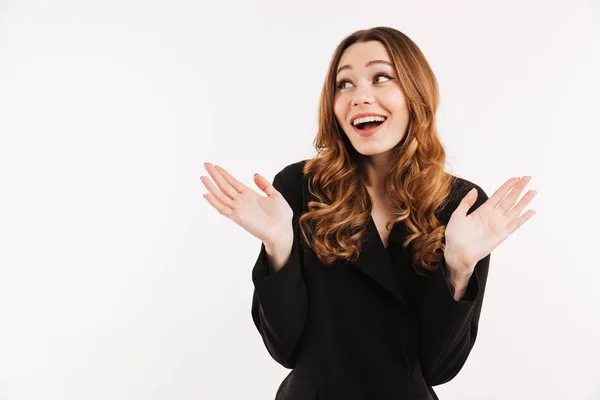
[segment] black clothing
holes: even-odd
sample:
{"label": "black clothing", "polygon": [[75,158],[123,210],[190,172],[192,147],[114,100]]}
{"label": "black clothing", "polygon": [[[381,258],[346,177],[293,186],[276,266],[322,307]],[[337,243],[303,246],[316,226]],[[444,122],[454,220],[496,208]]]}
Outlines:
{"label": "black clothing", "polygon": [[[371,216],[363,239],[360,256],[356,262],[322,264],[302,239],[296,219],[304,213],[311,198],[302,168],[306,160],[286,166],[274,177],[273,186],[285,197],[293,211],[294,243],[289,261],[275,273],[269,268],[264,242],[252,271],[254,290],[251,312],[255,324],[270,355],[283,366],[292,370],[277,389],[276,400],[414,400],[439,399],[431,387],[450,381],[462,368],[475,342],[490,260],[490,254],[478,262],[468,284],[467,292],[460,301],[454,300],[454,289],[446,276],[446,266],[443,259],[436,271],[424,276],[418,275],[412,268],[409,254],[401,246],[408,231],[403,222],[394,225],[389,235],[389,246],[385,248]],[[470,189],[477,187],[478,197],[469,214],[488,199],[487,194],[477,185],[459,177],[453,198],[437,217],[446,226],[452,213]]]}

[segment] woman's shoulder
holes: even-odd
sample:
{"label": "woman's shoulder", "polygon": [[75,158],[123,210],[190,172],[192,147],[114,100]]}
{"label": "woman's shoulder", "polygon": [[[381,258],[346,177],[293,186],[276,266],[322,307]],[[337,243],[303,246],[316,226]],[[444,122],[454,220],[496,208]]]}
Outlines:
{"label": "woman's shoulder", "polygon": [[287,165],[277,173],[284,181],[284,183],[293,183],[299,181],[303,176],[303,170],[304,166],[308,159],[303,160],[299,161]]}
{"label": "woman's shoulder", "polygon": [[487,194],[481,186],[465,178],[450,174],[453,178],[451,188],[451,192],[447,202],[446,214],[451,215],[466,195],[474,188],[477,190],[477,198],[474,204],[469,210],[467,214],[469,214],[474,211],[489,198]]}
{"label": "woman's shoulder", "polygon": [[459,197],[462,199],[468,192],[474,188],[476,188],[478,192],[478,195],[482,195],[487,198],[487,194],[481,186],[465,178],[455,175],[448,173],[449,175],[453,177],[452,193],[452,197]]}
{"label": "woman's shoulder", "polygon": [[302,208],[302,204],[303,190],[302,192],[304,174],[303,173],[303,168],[308,159],[305,160],[297,161],[282,168],[275,176],[273,183],[276,189],[280,190],[296,214],[299,213]]}

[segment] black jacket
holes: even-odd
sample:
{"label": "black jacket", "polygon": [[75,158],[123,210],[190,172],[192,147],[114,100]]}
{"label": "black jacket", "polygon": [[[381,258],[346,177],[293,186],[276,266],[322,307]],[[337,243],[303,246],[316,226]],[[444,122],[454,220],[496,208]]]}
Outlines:
{"label": "black jacket", "polygon": [[[403,223],[396,223],[389,235],[389,246],[384,247],[371,216],[364,236],[360,256],[356,262],[340,262],[325,266],[302,239],[297,222],[311,200],[306,178],[301,171],[305,160],[287,166],[274,177],[273,186],[285,197],[293,211],[294,243],[289,261],[277,272],[270,272],[264,242],[252,271],[254,290],[251,313],[256,326],[270,355],[283,366],[292,370],[281,384],[275,396],[276,400],[410,400],[439,399],[431,387],[450,381],[462,368],[475,342],[490,260],[490,254],[478,262],[470,279],[466,295],[459,301],[453,300],[454,290],[446,276],[446,266],[443,259],[436,271],[422,277],[412,270],[409,255],[401,246],[408,231]],[[470,189],[476,186],[478,197],[469,214],[489,198],[478,185],[460,178],[448,206],[437,216],[445,226],[452,213]]]}

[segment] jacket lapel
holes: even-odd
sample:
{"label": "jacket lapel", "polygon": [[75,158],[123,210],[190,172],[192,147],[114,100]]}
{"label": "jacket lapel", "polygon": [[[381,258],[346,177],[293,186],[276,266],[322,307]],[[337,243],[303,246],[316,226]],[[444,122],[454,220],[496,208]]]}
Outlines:
{"label": "jacket lapel", "polygon": [[[361,241],[361,251],[358,259],[354,262],[349,264],[354,266],[388,292],[407,309],[408,307],[399,287],[387,249],[384,247],[374,222],[373,218],[369,216],[368,223]],[[302,181],[303,213],[308,211],[307,203],[313,199],[308,189],[307,177],[303,176]],[[401,243],[399,236],[402,234],[400,224],[396,223],[390,232],[389,239]]]}
{"label": "jacket lapel", "polygon": [[[385,248],[375,225],[373,218],[369,216],[368,223],[361,242],[361,251],[359,257],[353,264],[362,272],[377,283],[390,294],[406,308],[408,308],[408,306],[398,284],[388,252],[389,248]],[[390,233],[390,239],[393,232],[399,229],[398,224],[395,224]]]}

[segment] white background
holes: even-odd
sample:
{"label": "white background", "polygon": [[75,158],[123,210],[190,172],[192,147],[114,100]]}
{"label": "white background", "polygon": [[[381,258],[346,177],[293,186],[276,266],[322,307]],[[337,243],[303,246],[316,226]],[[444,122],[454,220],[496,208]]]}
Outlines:
{"label": "white background", "polygon": [[271,399],[288,371],[271,359],[250,317],[252,291],[251,270],[260,250],[260,241],[217,212],[201,195],[208,192],[199,180],[206,161],[221,165],[257,192],[252,177],[256,171],[270,179],[286,165],[312,157],[320,91],[333,49],[345,36],[358,29],[387,25],[404,32],[419,45],[436,73],[442,93],[437,125],[448,154],[449,171],[480,185],[490,195],[511,176],[532,175],[528,188],[539,192],[528,208],[538,213],[494,251],[476,345],[458,377],[434,389],[443,400],[600,399],[600,263],[598,259],[598,144],[600,8],[598,1],[317,1],[289,4],[275,0],[258,2],[136,1],[7,1],[0,2],[0,399],[125,399]]}

